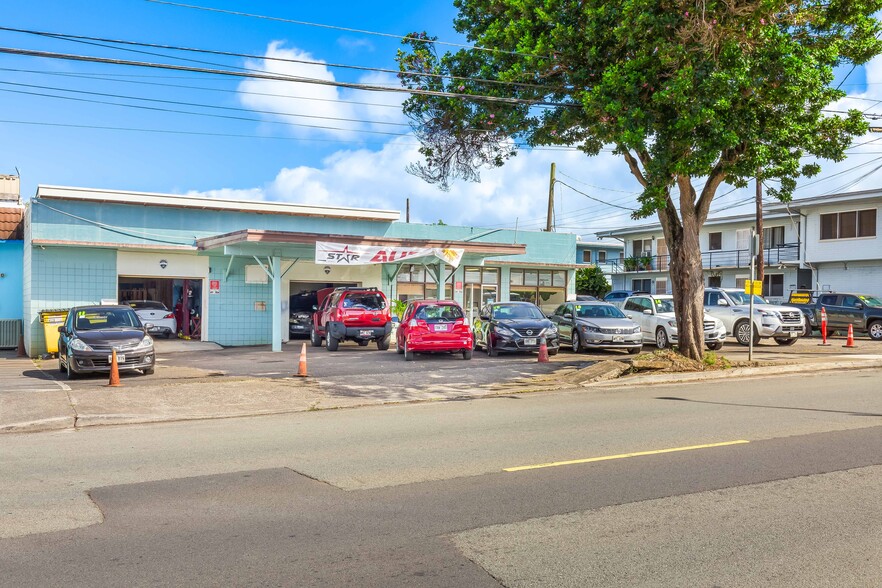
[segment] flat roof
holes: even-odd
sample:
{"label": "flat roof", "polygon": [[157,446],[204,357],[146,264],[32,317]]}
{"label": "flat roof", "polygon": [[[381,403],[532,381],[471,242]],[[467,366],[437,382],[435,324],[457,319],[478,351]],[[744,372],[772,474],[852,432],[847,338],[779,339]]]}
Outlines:
{"label": "flat roof", "polygon": [[299,204],[294,203],[238,200],[182,195],[60,186],[38,185],[36,199],[73,200],[147,206],[214,210],[269,214],[393,222],[400,219],[400,211]]}

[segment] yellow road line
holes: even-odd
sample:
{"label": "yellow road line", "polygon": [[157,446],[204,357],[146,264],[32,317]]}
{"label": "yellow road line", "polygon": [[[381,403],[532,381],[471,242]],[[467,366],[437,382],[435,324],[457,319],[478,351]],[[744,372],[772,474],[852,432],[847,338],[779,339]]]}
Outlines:
{"label": "yellow road line", "polygon": [[673,448],[629,453],[614,455],[581,459],[515,467],[506,468],[502,471],[511,472],[569,465],[587,463],[642,456],[669,453],[701,449],[727,446],[750,443],[748,440],[736,440],[732,441],[675,448]]}

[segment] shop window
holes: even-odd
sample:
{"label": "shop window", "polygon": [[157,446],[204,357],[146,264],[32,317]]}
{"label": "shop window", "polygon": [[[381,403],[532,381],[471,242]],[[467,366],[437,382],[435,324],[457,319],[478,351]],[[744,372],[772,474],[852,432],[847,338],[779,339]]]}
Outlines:
{"label": "shop window", "polygon": [[466,267],[465,272],[465,283],[481,284],[481,268]]}
{"label": "shop window", "polygon": [[[422,265],[404,265],[399,272],[397,278],[397,298],[403,301],[418,299],[432,299],[437,298],[437,284],[429,271]],[[444,269],[444,277],[451,276],[446,282],[445,289],[445,299],[452,299],[452,267],[446,265]]]}
{"label": "shop window", "polygon": [[510,273],[510,284],[513,286],[520,286],[524,285],[524,271],[521,269],[512,269]]}
{"label": "shop window", "polygon": [[552,286],[552,271],[540,271],[538,278],[539,282],[538,286]]}
{"label": "shop window", "polygon": [[524,286],[538,286],[538,271],[532,270],[525,270],[524,275]]}
{"label": "shop window", "polygon": [[566,285],[566,272],[560,271],[554,271],[552,278],[552,286],[557,287],[564,288]]}

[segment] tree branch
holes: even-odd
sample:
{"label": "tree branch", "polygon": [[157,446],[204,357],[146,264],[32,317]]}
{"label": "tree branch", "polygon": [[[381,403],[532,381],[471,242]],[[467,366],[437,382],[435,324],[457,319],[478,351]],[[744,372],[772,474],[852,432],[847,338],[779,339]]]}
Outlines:
{"label": "tree branch", "polygon": [[629,150],[620,145],[619,144],[619,149],[622,153],[629,167],[631,172],[643,187],[647,187],[648,183],[645,177],[640,169],[637,161],[631,154]]}

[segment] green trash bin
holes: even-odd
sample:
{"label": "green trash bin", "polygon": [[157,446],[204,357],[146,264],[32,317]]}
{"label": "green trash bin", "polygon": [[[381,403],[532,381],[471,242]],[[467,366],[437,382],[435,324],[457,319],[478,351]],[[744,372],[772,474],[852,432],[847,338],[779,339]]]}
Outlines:
{"label": "green trash bin", "polygon": [[59,335],[58,328],[63,325],[67,317],[68,309],[47,309],[40,312],[40,320],[43,325],[46,344],[46,352],[52,354],[57,354],[58,350],[58,343]]}

